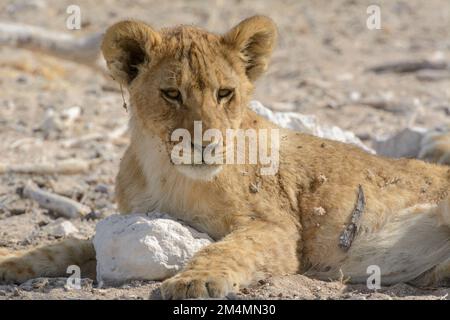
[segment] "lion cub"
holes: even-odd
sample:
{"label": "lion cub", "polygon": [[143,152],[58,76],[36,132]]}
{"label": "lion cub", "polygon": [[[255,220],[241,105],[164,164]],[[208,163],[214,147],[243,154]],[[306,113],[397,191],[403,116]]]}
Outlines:
{"label": "lion cub", "polygon": [[[165,298],[220,297],[266,274],[286,274],[300,272],[324,278],[336,278],[342,273],[355,281],[365,281],[369,265],[378,265],[381,271],[381,282],[386,284],[417,279],[437,281],[449,276],[450,241],[449,214],[447,197],[450,181],[449,168],[412,160],[392,160],[374,156],[352,146],[286,130],[280,128],[278,169],[273,174],[261,175],[261,162],[236,164],[174,163],[172,133],[180,127],[195,136],[195,121],[201,121],[203,131],[214,128],[225,136],[228,129],[273,129],[277,127],[264,120],[248,108],[255,80],[265,71],[276,40],[276,27],[268,17],[256,16],[243,21],[224,35],[216,35],[191,26],[183,26],[157,31],[143,23],[128,21],[118,23],[108,29],[102,47],[111,74],[122,85],[127,87],[130,95],[130,113],[131,143],[121,163],[116,186],[120,211],[126,213],[162,210],[208,233],[218,241],[198,252],[181,273],[163,283],[162,292]],[[343,247],[340,238],[350,223],[360,188],[363,193],[365,204],[353,243],[348,247]],[[231,151],[225,142],[223,154]]]}
{"label": "lion cub", "polygon": [[[251,111],[248,106],[255,82],[266,69],[276,41],[276,28],[271,18],[256,16],[243,21],[223,35],[216,35],[191,26],[182,26],[158,31],[143,23],[132,21],[119,22],[107,30],[101,47],[112,77],[129,91],[131,141],[121,163],[116,185],[116,191],[120,211],[125,214],[159,210],[170,214],[209,234],[218,241],[198,252],[179,274],[165,281],[161,288],[163,297],[169,299],[205,297],[221,297],[267,274],[284,274],[301,273],[325,279],[348,277],[354,282],[366,282],[368,267],[376,265],[381,273],[381,283],[388,284],[404,281],[414,281],[427,285],[447,280],[450,274],[450,213],[448,195],[450,176],[448,168],[415,160],[394,160],[371,155],[353,146],[279,128]],[[244,139],[259,145],[256,161],[250,161],[251,148],[244,150],[245,162],[208,162],[205,155],[211,145],[201,140],[183,144],[183,159],[193,159],[185,150],[194,150],[194,156],[200,153],[200,161],[179,161],[172,151],[181,145],[173,136],[181,128],[183,136],[206,136],[208,131],[220,140],[222,148],[217,148],[214,156],[225,157],[240,152],[234,138],[226,139],[228,133],[252,130],[257,133]],[[266,173],[261,154],[275,154],[273,170]],[[15,280],[17,273],[0,264],[0,276]],[[266,140],[259,133],[265,130],[279,133]],[[59,273],[56,262],[45,273],[53,275]],[[34,275],[42,270],[29,260],[29,266]],[[92,255],[89,244],[82,253]]]}

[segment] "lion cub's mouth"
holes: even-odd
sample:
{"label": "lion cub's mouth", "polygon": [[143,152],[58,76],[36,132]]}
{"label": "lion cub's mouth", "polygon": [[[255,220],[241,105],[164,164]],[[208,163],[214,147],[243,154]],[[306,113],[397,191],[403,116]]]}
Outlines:
{"label": "lion cub's mouth", "polygon": [[175,165],[175,168],[182,174],[187,177],[191,179],[205,181],[211,181],[215,176],[221,172],[223,166],[216,164],[207,164],[204,163],[200,164],[183,164]]}

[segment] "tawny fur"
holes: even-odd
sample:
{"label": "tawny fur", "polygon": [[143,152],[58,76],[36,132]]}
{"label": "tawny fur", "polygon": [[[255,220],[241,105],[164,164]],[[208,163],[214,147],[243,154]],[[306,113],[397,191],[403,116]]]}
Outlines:
{"label": "tawny fur", "polygon": [[[450,251],[449,168],[414,160],[395,160],[371,155],[353,146],[280,128],[280,162],[276,175],[260,175],[261,165],[223,165],[223,169],[208,180],[186,176],[169,160],[173,144],[170,140],[171,131],[182,127],[193,133],[193,121],[202,120],[203,129],[216,128],[223,132],[227,128],[256,129],[277,128],[248,109],[254,82],[265,70],[276,39],[276,29],[272,21],[265,17],[254,17],[244,21],[223,36],[186,26],[157,31],[143,23],[130,21],[118,23],[107,31],[102,49],[113,77],[128,89],[130,96],[130,119],[131,141],[121,163],[116,185],[117,198],[120,212],[127,214],[159,210],[170,214],[209,234],[218,241],[197,253],[182,272],[162,284],[162,293],[165,298],[220,297],[266,274],[290,274],[299,272],[326,279],[336,279],[344,275],[354,282],[365,282],[367,266],[374,264],[381,268],[381,282],[387,284],[410,280],[427,285],[448,279]],[[358,234],[347,252],[339,247],[339,236],[349,222],[356,201],[359,184],[363,188],[366,204]],[[40,259],[19,262],[13,258],[0,264],[0,276],[7,280],[24,280],[17,274],[18,267],[30,266],[28,277],[40,274],[45,267],[36,267]],[[177,88],[182,94],[182,102],[167,101],[160,93],[163,88]],[[220,102],[216,97],[217,90],[222,87],[233,88],[234,96]],[[62,249],[55,258],[63,268],[69,262]]]}

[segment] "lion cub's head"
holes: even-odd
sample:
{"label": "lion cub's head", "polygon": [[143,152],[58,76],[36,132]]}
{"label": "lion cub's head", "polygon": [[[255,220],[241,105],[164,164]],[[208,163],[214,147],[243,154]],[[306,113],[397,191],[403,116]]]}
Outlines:
{"label": "lion cub's head", "polygon": [[[195,133],[195,123],[201,122],[201,132],[217,128],[225,138],[225,129],[236,129],[240,127],[253,89],[253,83],[265,70],[276,39],[276,28],[271,19],[261,16],[256,16],[245,20],[223,35],[218,35],[190,26],[182,26],[156,31],[145,23],[132,21],[124,21],[113,25],[107,31],[102,44],[102,51],[113,78],[129,90],[131,105],[131,122],[134,130],[160,138],[165,144],[168,154],[172,155],[173,148],[177,142],[172,141],[171,136],[176,129],[184,129],[193,137]],[[199,178],[211,176],[220,171],[220,165],[206,163],[202,160],[201,163],[176,165],[179,170],[190,177]],[[201,149],[212,142],[192,142],[193,150]]]}

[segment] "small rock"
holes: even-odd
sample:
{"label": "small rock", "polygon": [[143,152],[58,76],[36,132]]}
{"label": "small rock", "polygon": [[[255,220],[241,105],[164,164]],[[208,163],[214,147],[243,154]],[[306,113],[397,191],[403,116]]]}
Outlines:
{"label": "small rock", "polygon": [[34,289],[41,289],[45,287],[48,283],[48,279],[46,278],[39,278],[34,281],[33,281],[32,285]]}
{"label": "small rock", "polygon": [[26,208],[21,206],[17,206],[19,207],[8,208],[8,210],[12,216],[19,215],[21,215],[25,213],[26,212]]}
{"label": "small rock", "polygon": [[245,287],[241,289],[241,292],[244,294],[248,294],[251,292],[247,289],[249,288],[245,288]]}
{"label": "small rock", "polygon": [[409,158],[413,158],[417,157],[420,151],[421,146],[421,142],[426,133],[426,130],[421,128],[406,128],[395,135],[391,137],[374,141],[373,145],[377,153],[378,154],[389,157],[398,158],[405,157]]}
{"label": "small rock", "polygon": [[50,181],[50,186],[54,193],[67,197],[75,199],[79,199],[82,198],[88,187],[88,185],[82,181],[75,180],[73,177],[61,176],[58,179]]}
{"label": "small rock", "polygon": [[28,82],[28,78],[24,76],[20,76],[15,80],[19,83],[26,83]]}
{"label": "small rock", "polygon": [[267,284],[267,281],[263,279],[262,279],[257,282],[261,285],[263,285]]}
{"label": "small rock", "polygon": [[78,233],[79,231],[71,222],[63,219],[57,219],[56,221],[45,226],[42,230],[48,234],[53,236],[56,237],[66,237],[75,233]]}
{"label": "small rock", "polygon": [[49,282],[48,278],[38,278],[34,279],[31,279],[20,285],[20,289],[25,291],[29,291],[42,289],[47,286]]}
{"label": "small rock", "polygon": [[176,274],[193,255],[204,246],[209,244],[213,241],[209,236],[179,222],[165,214],[154,212],[150,216],[137,214],[129,215],[112,215],[99,222],[96,227],[96,232],[93,242],[95,248],[97,261],[97,279],[99,283],[119,284],[131,279],[152,280],[160,280],[165,279]]}
{"label": "small rock", "polygon": [[97,207],[100,211],[100,209],[109,208],[112,206],[111,201],[107,199],[101,198],[95,201],[96,208]]}
{"label": "small rock", "polygon": [[37,223],[37,224],[39,227],[43,227],[49,224],[47,221],[44,221],[42,220]]}
{"label": "small rock", "polygon": [[63,128],[63,124],[54,110],[50,108],[45,113],[44,118],[40,125],[36,128],[33,131],[42,132],[46,138],[47,137],[53,136],[60,133]]}
{"label": "small rock", "polygon": [[78,106],[75,106],[62,111],[60,117],[66,126],[68,126],[70,125],[80,117],[82,113],[82,109]]}
{"label": "small rock", "polygon": [[255,112],[283,128],[288,128],[293,130],[310,134],[324,138],[343,142],[353,144],[371,153],[376,153],[372,149],[367,146],[351,131],[345,131],[335,126],[320,126],[315,116],[302,114],[295,112],[274,112],[257,101],[251,101],[249,107]]}
{"label": "small rock", "polygon": [[12,290],[12,296],[17,297],[21,296],[22,294],[20,290],[16,287],[15,286]]}
{"label": "small rock", "polygon": [[99,184],[95,187],[94,191],[97,192],[108,194],[109,192],[109,187],[107,185],[103,184]]}
{"label": "small rock", "polygon": [[101,219],[106,217],[106,215],[104,211],[102,210],[98,211],[92,211],[83,217],[82,216],[82,220],[96,220]]}
{"label": "small rock", "polygon": [[350,100],[355,101],[359,101],[361,98],[361,93],[357,91],[351,91],[349,95]]}

